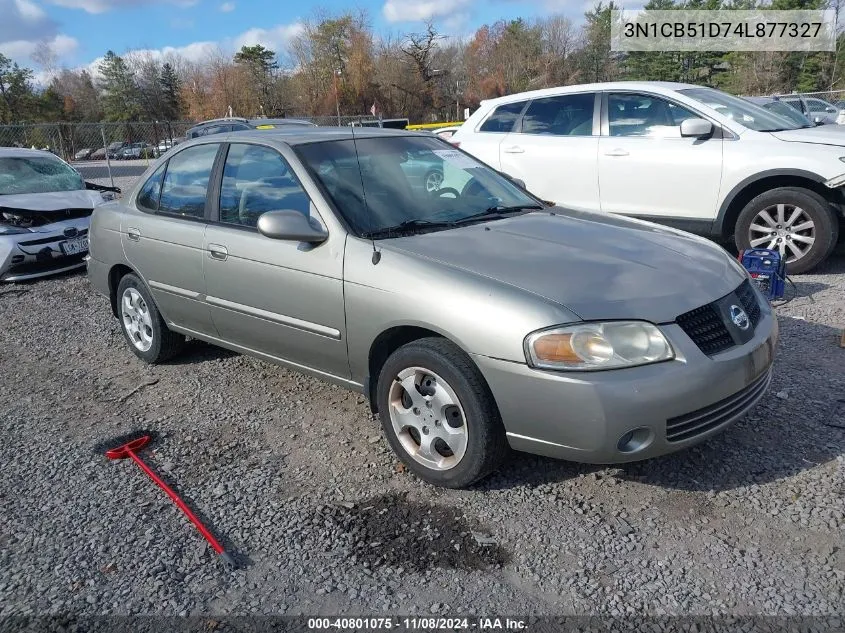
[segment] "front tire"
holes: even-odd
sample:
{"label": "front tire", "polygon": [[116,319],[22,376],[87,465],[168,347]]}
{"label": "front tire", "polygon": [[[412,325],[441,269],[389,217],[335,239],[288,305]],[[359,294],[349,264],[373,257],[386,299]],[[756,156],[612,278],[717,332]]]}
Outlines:
{"label": "front tire", "polygon": [[762,248],[779,251],[787,263],[787,273],[803,273],[812,270],[830,255],[837,243],[839,224],[827,201],[817,193],[803,188],[781,187],[762,193],[750,201],[740,213],[735,230],[735,241],[738,249]]}
{"label": "front tire", "polygon": [[140,358],[150,364],[157,364],[170,359],[181,351],[185,342],[185,337],[168,329],[151,295],[142,281],[134,274],[130,273],[121,278],[117,291],[117,309],[122,331],[131,350]]}
{"label": "front tire", "polygon": [[428,483],[449,488],[463,488],[488,475],[500,465],[508,453],[508,445],[499,413],[489,388],[472,360],[461,350],[445,338],[424,338],[397,349],[387,360],[378,378],[376,396],[382,428],[394,452],[413,473]]}

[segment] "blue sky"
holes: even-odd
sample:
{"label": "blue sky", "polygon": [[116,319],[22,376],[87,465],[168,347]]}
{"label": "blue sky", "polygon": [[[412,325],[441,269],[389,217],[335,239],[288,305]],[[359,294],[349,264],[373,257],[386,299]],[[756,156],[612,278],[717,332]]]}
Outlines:
{"label": "blue sky", "polygon": [[442,32],[455,37],[466,37],[485,22],[518,17],[532,18],[553,13],[564,13],[578,21],[589,2],[582,0],[299,0],[77,0],[0,0],[0,52],[24,65],[41,70],[31,57],[40,42],[47,43],[55,53],[59,67],[89,66],[110,49],[122,54],[129,50],[150,50],[165,53],[172,48],[189,58],[199,59],[217,47],[232,52],[242,45],[260,43],[282,53],[291,37],[297,33],[302,20],[314,16],[316,11],[340,12],[365,9],[377,33],[396,35],[420,28],[424,20],[431,18]]}

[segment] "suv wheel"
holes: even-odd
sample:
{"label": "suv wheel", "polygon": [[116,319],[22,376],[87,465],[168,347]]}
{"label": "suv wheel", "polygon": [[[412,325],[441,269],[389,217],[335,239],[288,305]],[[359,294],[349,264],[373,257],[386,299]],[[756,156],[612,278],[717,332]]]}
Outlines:
{"label": "suv wheel", "polygon": [[383,430],[394,452],[415,475],[431,484],[452,488],[465,487],[489,474],[500,465],[508,452],[508,444],[498,411],[489,389],[478,370],[467,355],[448,340],[436,338],[426,338],[408,344],[395,351],[387,360],[379,376],[376,397]]}
{"label": "suv wheel", "polygon": [[738,249],[761,248],[779,251],[787,263],[787,273],[803,273],[811,270],[827,258],[835,247],[838,236],[838,223],[827,201],[820,195],[807,189],[784,187],[768,191],[752,199],[740,213],[735,230],[735,241]]}
{"label": "suv wheel", "polygon": [[161,363],[175,356],[184,347],[185,337],[168,329],[149,292],[141,280],[135,274],[128,274],[121,278],[117,291],[118,315],[123,333],[133,352],[144,361],[151,364]]}

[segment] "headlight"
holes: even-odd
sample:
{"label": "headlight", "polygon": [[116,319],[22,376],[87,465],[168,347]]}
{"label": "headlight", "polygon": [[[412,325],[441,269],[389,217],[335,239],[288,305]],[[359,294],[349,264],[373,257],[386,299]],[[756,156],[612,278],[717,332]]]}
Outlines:
{"label": "headlight", "polygon": [[544,330],[530,334],[525,341],[526,358],[530,365],[537,368],[567,370],[598,370],[637,366],[674,359],[674,352],[670,344],[656,326],[648,322],[634,321],[615,321],[602,323],[585,323]]}

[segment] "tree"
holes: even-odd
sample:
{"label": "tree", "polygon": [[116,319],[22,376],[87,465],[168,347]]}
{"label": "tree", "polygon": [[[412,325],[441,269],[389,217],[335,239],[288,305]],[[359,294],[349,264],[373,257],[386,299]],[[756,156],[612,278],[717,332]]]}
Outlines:
{"label": "tree", "polygon": [[271,100],[274,72],[278,67],[275,52],[266,48],[260,44],[250,46],[244,46],[234,55],[234,61],[246,69],[251,79],[253,93],[257,98],[259,111],[264,115],[275,114],[275,105]]}
{"label": "tree", "polygon": [[24,117],[29,113],[34,100],[33,89],[31,83],[33,74],[31,69],[20,67],[16,62],[12,62],[9,58],[0,53],[0,122],[6,124],[23,122]]}
{"label": "tree", "polygon": [[100,84],[103,95],[103,108],[106,120],[113,121],[135,121],[140,117],[139,92],[133,75],[123,58],[109,49],[99,67],[99,71],[102,76],[102,80]]}
{"label": "tree", "polygon": [[163,110],[162,115],[165,120],[172,120],[181,118],[180,89],[180,82],[175,69],[171,63],[165,62],[162,67],[158,81],[163,95]]}
{"label": "tree", "polygon": [[616,79],[619,73],[618,56],[610,51],[611,12],[619,8],[612,0],[605,6],[601,1],[596,4],[592,11],[585,13],[586,22],[584,26],[584,43],[579,55],[581,78],[585,83],[609,81]]}

